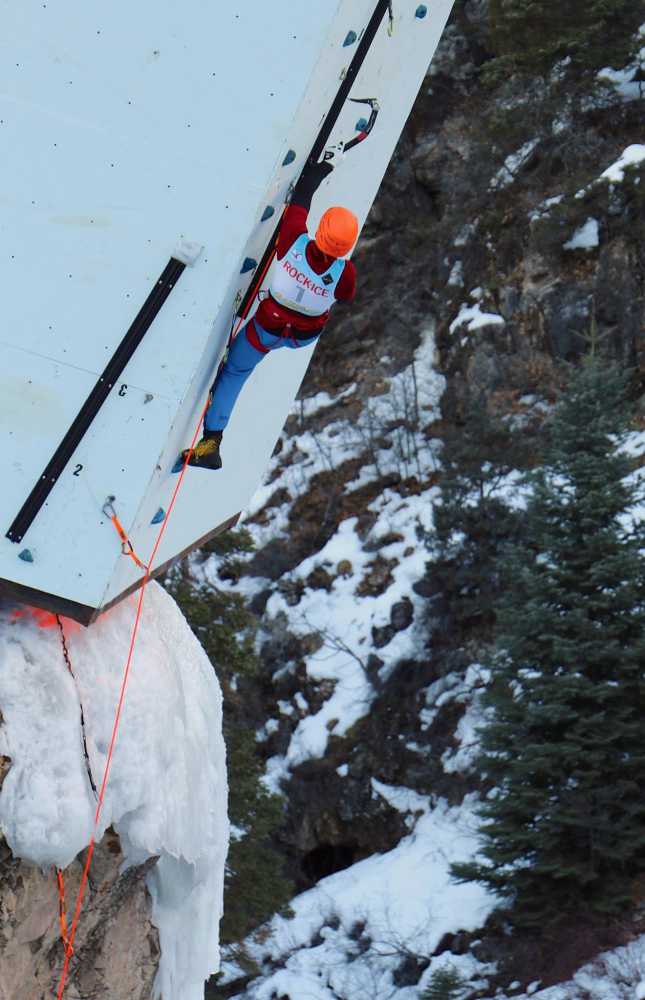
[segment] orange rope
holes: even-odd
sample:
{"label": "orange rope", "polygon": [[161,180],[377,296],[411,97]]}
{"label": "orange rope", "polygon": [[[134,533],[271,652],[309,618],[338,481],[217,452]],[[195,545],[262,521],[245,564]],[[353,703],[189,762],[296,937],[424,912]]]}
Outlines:
{"label": "orange rope", "polygon": [[146,589],[151,577],[151,569],[184,477],[188,462],[197,440],[202,422],[208,406],[208,401],[203,408],[169,505],[153,548],[151,556],[140,587],[134,624],[119,695],[108,752],[96,808],[93,831],[89,842],[87,855],[81,878],[60,981],[57,994],[57,1000],[62,1000],[71,955],[90,867],[96,841],[96,835],[109,775],[131,667],[136,640],[141,620],[143,601]]}
{"label": "orange rope", "polygon": [[73,955],[73,949],[69,940],[67,923],[65,895],[64,876],[61,869],[56,868],[56,873],[59,896],[59,916],[61,936],[65,949],[65,954]]}
{"label": "orange rope", "polygon": [[[139,566],[145,570],[139,593],[135,618],[122,680],[107,757],[97,803],[92,834],[88,846],[87,855],[77,895],[73,918],[66,943],[65,957],[57,992],[56,1000],[62,1000],[66,982],[86,886],[96,841],[96,835],[109,776],[118,731],[137,637],[141,620],[144,596],[151,574],[153,564],[185,475],[189,460],[194,450],[210,401],[208,398],[203,408],[189,447],[185,455],[181,471],[164,518],[159,531],[147,567],[139,560],[115,514],[107,514],[119,532],[123,546],[124,541],[121,531],[132,550],[132,555]],[[233,335],[235,336],[248,313],[275,254],[275,246],[262,273],[256,281],[253,295],[249,301],[249,305],[240,318]],[[65,933],[67,928],[65,921]]]}

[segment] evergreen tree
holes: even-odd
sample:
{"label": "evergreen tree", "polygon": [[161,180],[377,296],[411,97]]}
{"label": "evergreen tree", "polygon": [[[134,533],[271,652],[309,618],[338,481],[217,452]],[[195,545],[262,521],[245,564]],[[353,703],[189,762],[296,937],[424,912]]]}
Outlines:
{"label": "evergreen tree", "polygon": [[557,61],[569,56],[580,68],[594,70],[606,65],[621,66],[627,62],[635,46],[635,35],[642,20],[642,8],[632,0],[569,0],[565,4],[558,0],[491,0],[490,9],[491,34],[495,51],[512,68],[534,72],[548,73]]}
{"label": "evergreen tree", "polygon": [[450,964],[434,971],[429,982],[422,995],[422,1000],[462,1000],[466,991],[467,983],[456,968]]}
{"label": "evergreen tree", "polygon": [[504,421],[489,412],[485,400],[474,397],[468,404],[462,425],[450,429],[445,438],[442,459],[443,472],[440,484],[440,503],[434,509],[435,537],[431,540],[438,558],[427,567],[433,587],[442,592],[444,611],[450,621],[449,633],[460,643],[465,633],[476,627],[479,639],[485,639],[495,619],[494,609],[500,594],[499,556],[502,546],[515,536],[518,524],[517,514],[509,505],[502,489],[510,474],[525,462],[525,443]]}
{"label": "evergreen tree", "polygon": [[543,468],[530,476],[532,492],[526,511],[524,541],[513,548],[507,562],[508,592],[500,617],[500,659],[488,702],[492,719],[482,732],[482,769],[495,786],[481,809],[484,863],[454,866],[456,877],[481,881],[510,900],[516,922],[534,927],[552,923],[581,908],[611,915],[629,906],[634,881],[645,869],[645,568],[643,527],[631,516],[639,500],[639,488],[629,476],[633,464],[620,447],[628,425],[625,404],[625,379],[620,373],[592,357],[574,377],[552,420],[550,443]]}

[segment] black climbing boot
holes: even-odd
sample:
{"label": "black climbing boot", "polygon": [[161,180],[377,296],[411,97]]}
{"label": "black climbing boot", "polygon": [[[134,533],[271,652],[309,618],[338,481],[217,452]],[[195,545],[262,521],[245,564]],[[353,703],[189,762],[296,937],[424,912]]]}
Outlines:
{"label": "black climbing boot", "polygon": [[222,468],[222,462],[220,454],[220,447],[223,435],[223,431],[205,431],[203,437],[195,446],[188,462],[188,465],[211,470],[217,470]]}

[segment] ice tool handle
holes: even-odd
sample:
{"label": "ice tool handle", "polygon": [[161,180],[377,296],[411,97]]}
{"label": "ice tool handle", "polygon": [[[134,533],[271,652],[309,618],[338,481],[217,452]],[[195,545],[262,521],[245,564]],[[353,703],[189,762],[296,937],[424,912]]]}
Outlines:
{"label": "ice tool handle", "polygon": [[323,157],[324,161],[329,162],[340,159],[344,154],[366,139],[371,132],[376,122],[380,108],[379,101],[375,98],[367,98],[363,99],[353,98],[348,98],[352,103],[367,104],[370,108],[370,115],[368,121],[361,129],[356,136],[346,142],[341,140],[339,143],[328,146],[325,150]]}

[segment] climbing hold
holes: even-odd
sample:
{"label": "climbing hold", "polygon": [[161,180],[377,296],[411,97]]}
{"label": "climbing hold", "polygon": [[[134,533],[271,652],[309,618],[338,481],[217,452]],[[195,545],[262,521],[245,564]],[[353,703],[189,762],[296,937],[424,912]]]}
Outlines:
{"label": "climbing hold", "polygon": [[368,126],[368,122],[366,118],[360,118],[357,122],[355,127],[357,132],[361,132],[365,130]]}
{"label": "climbing hold", "polygon": [[255,269],[257,266],[257,262],[254,258],[246,257],[243,263],[239,274],[244,274]]}
{"label": "climbing hold", "polygon": [[294,150],[289,149],[285,156],[281,166],[286,166],[293,162],[296,158],[296,154]]}
{"label": "climbing hold", "polygon": [[274,215],[275,211],[274,207],[269,205],[265,209],[261,217],[261,221],[266,221]]}
{"label": "climbing hold", "polygon": [[424,19],[427,14],[427,5],[422,4],[417,7],[415,13],[415,17],[419,19]]}
{"label": "climbing hold", "polygon": [[352,30],[350,30],[347,35],[343,43],[343,47],[351,46],[357,39],[357,34]]}
{"label": "climbing hold", "polygon": [[30,563],[34,563],[34,557],[29,549],[23,549],[18,556],[21,560]]}
{"label": "climbing hold", "polygon": [[153,524],[158,524],[164,521],[166,515],[164,509],[160,507],[152,519],[150,523]]}

